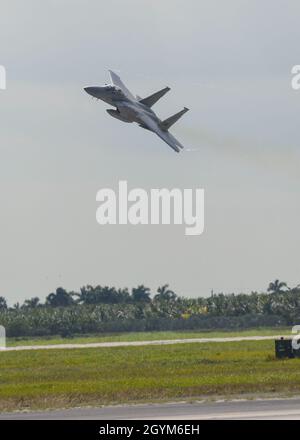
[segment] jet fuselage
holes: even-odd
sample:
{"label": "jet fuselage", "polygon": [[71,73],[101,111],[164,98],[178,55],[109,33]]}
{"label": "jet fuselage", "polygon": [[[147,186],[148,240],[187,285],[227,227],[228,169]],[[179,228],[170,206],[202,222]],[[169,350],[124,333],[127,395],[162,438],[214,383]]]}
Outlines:
{"label": "jet fuselage", "polygon": [[169,128],[183,116],[188,110],[186,107],[181,111],[162,121],[157,116],[153,111],[151,107],[171,89],[166,87],[144,98],[140,98],[132,94],[116,73],[110,70],[111,85],[85,87],[84,90],[90,95],[105,102],[117,109],[107,109],[107,113],[111,116],[121,121],[130,123],[134,122],[143,128],[154,133],[170,146],[174,151],[178,153],[183,149],[183,145],[169,132]]}
{"label": "jet fuselage", "polygon": [[[156,115],[151,108],[148,107],[136,100],[137,101],[130,100],[123,92],[120,88],[113,86],[106,86],[98,87],[86,87],[84,90],[89,94],[97,99],[99,99],[117,108],[117,114],[112,110],[108,111],[109,114],[125,122],[135,122],[143,127],[148,129],[149,128],[144,126],[142,116],[144,115],[150,117],[160,128],[161,121]],[[119,112],[120,117],[116,116]]]}

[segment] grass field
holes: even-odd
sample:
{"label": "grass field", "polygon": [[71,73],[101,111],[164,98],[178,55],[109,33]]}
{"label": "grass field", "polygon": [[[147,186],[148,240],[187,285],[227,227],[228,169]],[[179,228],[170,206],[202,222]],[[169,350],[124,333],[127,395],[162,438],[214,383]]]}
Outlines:
{"label": "grass field", "polygon": [[45,350],[14,352],[0,352],[0,411],[7,410],[95,405],[183,399],[195,399],[204,396],[223,396],[242,395],[248,393],[257,393],[258,397],[261,393],[300,393],[300,359],[286,360],[274,360],[274,341],[248,341],[244,342],[225,343],[183,344],[167,346],[121,347],[114,348],[61,350]]}
{"label": "grass field", "polygon": [[221,337],[258,336],[281,335],[291,334],[291,327],[280,328],[259,328],[251,330],[235,331],[182,331],[146,332],[138,332],[115,334],[100,335],[78,336],[71,338],[54,337],[44,338],[7,338],[7,346],[32,345],[64,344],[71,343],[87,343],[104,342],[135,341],[161,340],[172,339],[198,338]]}

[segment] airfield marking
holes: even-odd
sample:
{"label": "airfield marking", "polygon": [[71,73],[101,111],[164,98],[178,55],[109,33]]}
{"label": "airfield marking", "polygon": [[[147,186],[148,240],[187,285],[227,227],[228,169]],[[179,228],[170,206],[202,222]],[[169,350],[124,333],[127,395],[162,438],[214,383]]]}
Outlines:
{"label": "airfield marking", "polygon": [[252,336],[236,337],[214,338],[204,338],[182,339],[165,340],[143,341],[135,341],[125,342],[127,341],[109,342],[90,343],[82,344],[61,344],[41,345],[21,346],[7,347],[4,349],[0,350],[4,352],[11,351],[39,350],[60,349],[104,348],[121,347],[139,346],[158,345],[166,345],[190,343],[226,342],[258,341],[269,340],[273,340],[282,337],[282,335],[276,335],[272,336]]}

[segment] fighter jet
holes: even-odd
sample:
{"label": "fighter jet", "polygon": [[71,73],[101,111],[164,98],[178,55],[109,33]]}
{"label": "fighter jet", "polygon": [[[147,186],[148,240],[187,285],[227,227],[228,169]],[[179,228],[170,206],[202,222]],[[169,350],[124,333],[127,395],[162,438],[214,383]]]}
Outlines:
{"label": "fighter jet", "polygon": [[183,149],[183,145],[168,131],[170,127],[178,121],[189,109],[185,107],[184,109],[163,121],[159,119],[151,107],[171,89],[167,87],[143,99],[138,96],[134,96],[128,89],[117,74],[110,70],[109,71],[111,81],[111,85],[85,87],[84,89],[88,94],[109,104],[117,109],[106,109],[107,113],[111,116],[126,123],[130,123],[134,122],[144,129],[149,130],[155,133],[171,147],[174,151],[178,153]]}

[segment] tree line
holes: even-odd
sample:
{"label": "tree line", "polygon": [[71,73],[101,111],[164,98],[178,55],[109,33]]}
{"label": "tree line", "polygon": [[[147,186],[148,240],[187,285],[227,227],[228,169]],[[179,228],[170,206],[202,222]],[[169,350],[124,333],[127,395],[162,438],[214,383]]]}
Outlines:
{"label": "tree line", "polygon": [[[211,293],[211,298],[195,298],[191,299],[177,296],[173,290],[169,289],[169,284],[165,284],[157,289],[156,294],[152,295],[150,288],[140,285],[129,292],[129,288],[119,289],[113,287],[105,286],[103,287],[99,285],[95,286],[88,285],[80,288],[80,292],[69,292],[61,287],[57,288],[55,292],[50,293],[43,304],[38,297],[25,300],[23,304],[15,303],[11,309],[33,309],[39,307],[65,307],[77,305],[114,304],[128,303],[127,304],[158,302],[172,303],[176,301],[188,303],[200,303],[209,307],[210,303],[229,302],[235,297],[240,300],[239,302],[245,301],[247,296],[253,300],[259,295],[264,296],[252,291],[251,295],[241,294],[237,295],[233,294],[225,294],[222,293],[216,294]],[[296,294],[300,292],[300,284],[293,288],[288,287],[286,283],[276,280],[268,285],[267,292],[271,294],[283,294],[291,293]],[[0,310],[5,310],[9,309],[5,297],[0,296]]]}
{"label": "tree line", "polygon": [[148,287],[140,285],[132,289],[117,289],[113,287],[88,285],[81,288],[79,292],[69,292],[60,286],[55,292],[50,293],[42,303],[37,297],[25,300],[23,304],[17,303],[9,308],[5,297],[0,297],[0,325],[4,325],[9,336],[61,335],[65,336],[75,334],[123,331],[217,328],[244,328],[256,326],[263,326],[290,325],[299,323],[300,313],[300,286],[289,288],[286,283],[276,280],[268,285],[266,293],[236,294],[212,293],[207,297],[190,298],[179,296],[169,288],[168,284],[161,286],[153,295]]}
{"label": "tree line", "polygon": [[[46,298],[45,302],[43,304],[37,296],[30,299],[26,299],[22,305],[19,303],[14,304],[10,310],[29,309],[34,309],[40,307],[65,307],[77,305],[113,304],[132,304],[149,303],[152,301],[170,301],[174,300],[178,297],[173,291],[169,289],[169,285],[166,285],[159,287],[153,299],[151,299],[151,292],[150,288],[140,285],[129,292],[128,288],[121,289],[117,289],[114,287],[103,286],[98,285],[94,287],[90,285],[80,288],[80,292],[69,292],[61,287],[57,288],[55,292],[50,293]],[[0,295],[0,310],[5,310],[9,309],[6,299]]]}

